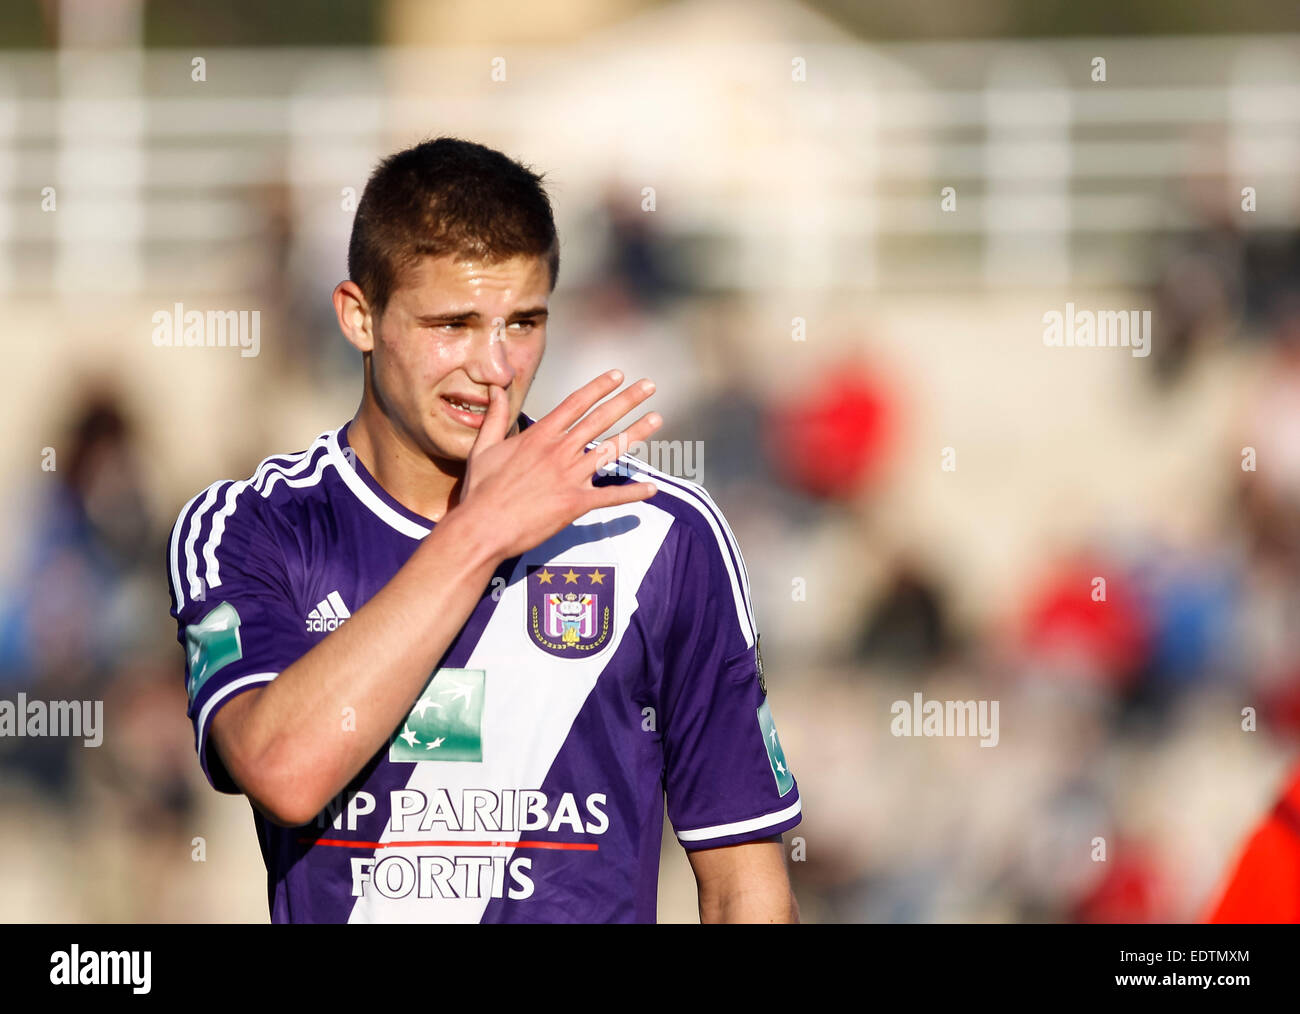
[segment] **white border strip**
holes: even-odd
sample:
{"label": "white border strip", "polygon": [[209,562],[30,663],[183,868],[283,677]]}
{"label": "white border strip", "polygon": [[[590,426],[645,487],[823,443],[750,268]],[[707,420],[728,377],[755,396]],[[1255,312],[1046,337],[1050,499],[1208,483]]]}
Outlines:
{"label": "white border strip", "polygon": [[224,686],[208,700],[199,714],[198,729],[199,738],[196,746],[201,759],[206,739],[208,717],[215,707],[237,690],[255,683],[271,683],[280,673],[259,673],[245,676],[232,681]]}
{"label": "white border strip", "polygon": [[[223,537],[227,519],[236,512],[239,497],[250,487],[261,492],[266,499],[277,478],[288,475],[296,475],[310,467],[314,454],[324,445],[322,434],[307,450],[294,455],[275,455],[264,460],[251,478],[237,482],[228,489],[224,505],[214,516],[208,539],[204,545],[203,557],[206,564],[205,577],[209,589],[221,586],[219,562],[216,553]],[[288,456],[291,460],[283,465],[273,459]],[[266,489],[261,487],[266,481]]]}
{"label": "white border strip", "polygon": [[796,799],[795,803],[784,810],[743,821],[692,830],[675,832],[679,841],[692,842],[744,833],[780,823],[801,812],[801,800]]}
{"label": "white border strip", "polygon": [[220,491],[230,480],[222,480],[209,487],[203,500],[191,519],[189,533],[184,541],[183,546],[186,562],[185,574],[188,582],[190,601],[196,600],[204,593],[198,577],[198,560],[194,550],[206,513],[215,503]]}
{"label": "white border strip", "polygon": [[[718,552],[730,580],[739,626],[747,648],[752,648],[755,643],[755,629],[752,618],[747,582],[743,583],[732,560],[728,542],[717,522],[705,505],[691,496],[686,490],[678,488],[671,483],[681,482],[669,476],[655,474],[656,470],[638,467],[644,464],[635,458],[622,458],[636,467],[632,477],[637,480],[655,482],[657,490],[693,507],[707,522],[715,538]],[[741,558],[737,549],[735,554],[737,561]]]}
{"label": "white border strip", "polygon": [[430,534],[431,529],[416,523],[403,516],[381,500],[362,479],[343,452],[338,442],[340,428],[326,435],[327,454],[345,483],[359,501],[381,520],[400,533],[412,539],[420,540]]}
{"label": "white border strip", "polygon": [[208,491],[202,490],[191,498],[181,510],[171,536],[169,553],[172,585],[176,600],[176,608],[178,616],[185,604],[184,589],[182,585],[179,565],[180,555],[180,542],[182,533],[186,528],[186,515],[197,500]]}
{"label": "white border strip", "polygon": [[[703,485],[693,482],[652,466],[647,462],[630,455],[621,455],[620,460],[632,463],[638,466],[639,470],[656,478],[674,484],[684,492],[692,492],[698,495],[700,501],[715,516],[727,533],[730,548],[744,570],[743,558],[738,543],[723,513]],[[745,571],[746,587],[748,589],[747,570]]]}

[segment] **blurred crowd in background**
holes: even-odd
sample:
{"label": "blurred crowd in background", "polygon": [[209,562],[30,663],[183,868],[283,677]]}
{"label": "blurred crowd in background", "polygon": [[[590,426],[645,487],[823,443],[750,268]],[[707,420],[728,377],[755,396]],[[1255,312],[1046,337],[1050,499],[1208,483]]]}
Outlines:
{"label": "blurred crowd in background", "polygon": [[[803,797],[804,822],[790,834],[792,879],[806,921],[1182,921],[1202,918],[1239,846],[1300,758],[1300,260],[1300,224],[1292,211],[1260,222],[1242,210],[1242,175],[1183,162],[1161,175],[1155,226],[1126,241],[1138,269],[1127,286],[1062,278],[994,289],[979,283],[789,291],[720,284],[695,266],[732,255],[726,239],[743,225],[650,211],[631,156],[602,167],[599,143],[581,156],[598,186],[565,187],[579,176],[559,146],[538,152],[503,129],[458,130],[552,172],[564,251],[546,359],[527,406],[535,417],[604,368],[655,377],[666,440],[699,442],[702,482],[728,517],[747,559],[774,714]],[[149,307],[202,298],[153,287],[99,319],[92,300],[48,314],[29,308],[24,338],[39,377],[11,373],[5,402],[27,444],[4,461],[4,580],[0,593],[0,696],[105,701],[103,746],[56,738],[0,738],[0,920],[265,920],[264,874],[246,801],[213,793],[198,770],[163,569],[165,541],[181,503],[213,479],[246,476],[266,454],[296,450],[349,417],[360,397],[360,365],[335,326],[327,293],[342,276],[347,221],[306,239],[294,230],[301,193],[288,183],[235,191],[265,228],[247,252],[265,266],[227,304],[262,308],[262,355],[148,348]],[[1065,304],[1152,310],[1152,354],[1045,347],[1041,315]],[[891,705],[921,692],[926,699],[999,701],[999,741],[893,736]],[[666,830],[660,920],[695,919],[694,886],[682,852]],[[931,165],[919,190],[938,204],[943,167]],[[120,344],[122,356],[87,356],[77,342]],[[362,164],[413,138],[391,136],[361,157]],[[41,470],[43,446],[57,450],[57,467]],[[1300,145],[1295,118],[1277,127]],[[1295,210],[1300,192],[1270,195]]]}

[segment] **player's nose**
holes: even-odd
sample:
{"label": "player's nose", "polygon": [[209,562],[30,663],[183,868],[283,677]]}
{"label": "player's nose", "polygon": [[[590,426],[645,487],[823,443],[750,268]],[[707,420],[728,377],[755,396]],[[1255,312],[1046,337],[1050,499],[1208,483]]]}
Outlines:
{"label": "player's nose", "polygon": [[490,323],[488,327],[476,331],[467,354],[466,372],[475,383],[505,387],[513,380],[515,372],[506,353],[507,348],[504,321],[497,320]]}

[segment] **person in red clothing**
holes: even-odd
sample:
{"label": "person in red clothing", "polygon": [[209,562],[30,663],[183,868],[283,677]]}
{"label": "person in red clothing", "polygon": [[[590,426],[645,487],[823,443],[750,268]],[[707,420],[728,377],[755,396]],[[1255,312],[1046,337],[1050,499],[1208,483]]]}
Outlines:
{"label": "person in red clothing", "polygon": [[1212,923],[1300,923],[1300,765],[1291,772],[1289,784],[1276,805],[1247,841],[1224,892],[1210,911],[1206,921]]}

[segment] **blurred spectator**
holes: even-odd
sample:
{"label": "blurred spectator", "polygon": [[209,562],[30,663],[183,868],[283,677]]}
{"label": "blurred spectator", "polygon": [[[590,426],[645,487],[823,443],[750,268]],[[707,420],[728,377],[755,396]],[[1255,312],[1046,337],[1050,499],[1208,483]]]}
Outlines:
{"label": "blurred spectator", "polygon": [[839,363],[815,376],[792,384],[780,403],[772,406],[765,430],[766,443],[774,466],[787,483],[813,496],[831,499],[849,498],[879,477],[895,442],[896,412],[893,397],[881,378],[860,362]]}
{"label": "blurred spectator", "polygon": [[654,228],[655,216],[642,209],[640,191],[611,182],[605,189],[600,209],[605,225],[606,252],[601,272],[603,277],[626,291],[640,312],[659,313],[671,300],[689,290],[689,278],[678,279],[670,272],[669,265],[672,261],[665,238]]}
{"label": "blurred spectator", "polygon": [[1300,923],[1300,766],[1291,772],[1289,781],[1271,812],[1266,815],[1246,841],[1232,867],[1225,886],[1218,890],[1205,920],[1212,923]]}
{"label": "blurred spectator", "polygon": [[1117,566],[1101,560],[1082,558],[1059,563],[1028,601],[1023,630],[1024,664],[1028,672],[1055,679],[1064,678],[1097,683],[1116,690],[1130,686],[1150,660],[1152,621],[1145,603],[1139,598],[1129,578]]}
{"label": "blurred spectator", "polygon": [[859,636],[857,657],[862,661],[906,669],[913,669],[937,664],[949,646],[950,630],[942,590],[916,563],[901,558],[896,561],[884,591],[866,620]]}
{"label": "blurred spectator", "polygon": [[[27,529],[26,553],[0,605],[0,685],[36,698],[62,701],[101,698],[109,671],[119,664],[147,621],[128,591],[132,577],[142,569],[155,570],[159,559],[157,536],[147,509],[133,433],[115,395],[90,390],[52,460],[55,467],[38,478],[47,487],[38,493]],[[39,782],[54,796],[64,799],[71,790],[71,761],[82,741],[47,736],[9,739],[1,762]]]}

